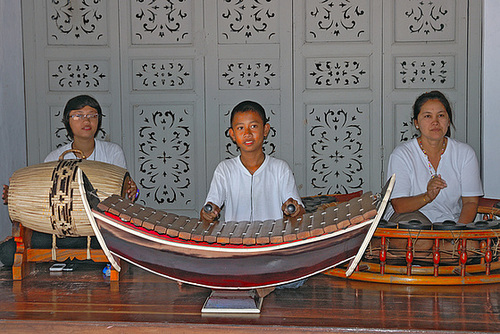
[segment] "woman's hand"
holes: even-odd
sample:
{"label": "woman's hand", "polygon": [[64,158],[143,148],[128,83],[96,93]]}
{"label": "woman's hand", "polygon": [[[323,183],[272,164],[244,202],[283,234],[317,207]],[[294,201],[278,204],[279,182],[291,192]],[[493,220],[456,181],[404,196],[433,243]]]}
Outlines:
{"label": "woman's hand", "polygon": [[7,185],[3,185],[3,189],[2,198],[3,202],[5,205],[8,204],[8,196],[9,186]]}
{"label": "woman's hand", "polygon": [[438,195],[441,190],[447,187],[446,181],[441,178],[441,175],[436,175],[431,178],[428,183],[427,188],[427,195],[429,198],[430,202],[434,200]]}
{"label": "woman's hand", "polygon": [[127,196],[132,202],[134,202],[138,199],[139,195],[139,191],[135,182],[131,179],[130,179],[128,183]]}
{"label": "woman's hand", "polygon": [[[293,217],[297,217],[301,216],[305,213],[305,209],[294,199],[293,198],[289,198],[288,200],[283,203],[282,208],[281,208],[285,216]],[[293,212],[292,213],[290,209],[289,208],[290,205],[294,207],[295,208]]]}
{"label": "woman's hand", "polygon": [[218,219],[221,210],[218,206],[211,202],[207,202],[200,212],[200,219],[204,222],[210,223]]}

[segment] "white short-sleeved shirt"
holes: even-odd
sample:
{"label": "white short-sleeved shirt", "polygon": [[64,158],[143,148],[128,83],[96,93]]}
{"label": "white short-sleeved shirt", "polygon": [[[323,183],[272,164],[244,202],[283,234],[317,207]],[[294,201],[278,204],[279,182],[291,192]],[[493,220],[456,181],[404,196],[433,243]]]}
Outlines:
{"label": "white short-sleeved shirt", "polygon": [[215,171],[207,197],[205,202],[211,202],[220,207],[224,204],[223,212],[225,221],[256,221],[275,220],[283,218],[282,205],[287,199],[292,198],[303,206],[297,190],[293,173],[286,162],[266,155],[264,161],[257,171],[252,175],[242,163],[239,156],[220,162]]}
{"label": "white short-sleeved shirt", "polygon": [[[472,148],[468,145],[449,138],[445,152],[441,156],[437,171],[430,170],[427,157],[420,148],[416,137],[410,141],[402,144],[395,148],[389,159],[387,178],[396,173],[395,185],[390,199],[415,196],[426,192],[428,183],[433,173],[440,174],[447,184],[447,188],[441,190],[437,197],[430,203],[424,206],[419,210],[432,222],[441,222],[447,220],[457,221],[460,215],[462,207],[461,197],[483,196],[483,191],[478,161]],[[388,219],[394,212],[393,207],[389,205],[384,218]]]}
{"label": "white short-sleeved shirt", "polygon": [[[103,162],[111,164],[127,169],[125,157],[122,148],[118,145],[114,143],[97,140],[95,140],[95,146],[94,150],[87,160],[91,160]],[[69,143],[53,151],[45,158],[44,162],[57,161],[59,157],[63,152],[72,148],[72,143]],[[65,155],[64,159],[77,159],[76,155],[72,152]]]}

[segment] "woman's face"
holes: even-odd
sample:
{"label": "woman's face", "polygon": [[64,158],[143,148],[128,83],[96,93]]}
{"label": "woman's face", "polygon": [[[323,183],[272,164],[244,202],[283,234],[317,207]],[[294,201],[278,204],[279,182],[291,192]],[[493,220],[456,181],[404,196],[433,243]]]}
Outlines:
{"label": "woman's face", "polygon": [[98,129],[98,120],[99,122],[98,112],[96,109],[89,106],[86,106],[80,109],[70,111],[69,116],[69,123],[75,139],[85,139],[94,138],[95,134]]}
{"label": "woman's face", "polygon": [[423,104],[421,108],[417,118],[414,122],[417,129],[419,129],[423,137],[429,140],[439,140],[443,138],[446,134],[450,125],[450,120],[447,112],[443,104],[438,100],[429,100]]}

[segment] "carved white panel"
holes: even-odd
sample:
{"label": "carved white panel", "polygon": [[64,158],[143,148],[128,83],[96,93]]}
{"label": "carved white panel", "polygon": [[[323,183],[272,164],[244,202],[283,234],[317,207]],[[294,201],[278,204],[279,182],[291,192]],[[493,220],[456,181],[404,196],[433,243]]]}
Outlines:
{"label": "carved white panel", "polygon": [[336,41],[341,42],[364,41],[368,41],[370,37],[370,0],[306,0],[306,42],[321,42]]}
{"label": "carved white panel", "polygon": [[140,200],[144,203],[153,207],[161,207],[165,209],[194,209],[196,194],[194,184],[197,166],[193,152],[194,135],[193,131],[194,121],[193,105],[189,104],[182,105],[142,105],[134,107],[134,132],[136,136],[136,180],[141,190]]}
{"label": "carved white panel", "polygon": [[218,0],[218,35],[220,44],[259,43],[279,43],[279,7],[280,1],[276,0]]}
{"label": "carved white panel", "polygon": [[108,61],[95,61],[91,60],[87,61],[48,61],[49,73],[49,87],[50,91],[108,91],[109,87],[109,65]]}
{"label": "carved white panel", "polygon": [[[280,130],[279,113],[279,105],[263,105],[271,128],[267,138],[264,140],[263,149],[265,153],[272,156],[276,156],[276,153],[280,146],[279,137]],[[234,106],[225,105],[221,107],[220,112],[222,116],[220,120],[221,137],[220,142],[224,145],[223,155],[223,159],[236,157],[240,154],[239,149],[235,143],[234,143],[229,135],[228,131],[230,127],[230,115]]]}
{"label": "carved white panel", "polygon": [[280,68],[279,59],[268,59],[252,60],[241,59],[237,60],[219,60],[219,89],[280,89]]}
{"label": "carved white panel", "polygon": [[393,2],[395,3],[395,22],[395,39],[397,42],[418,41],[424,42],[437,41],[453,41],[455,38],[456,0],[434,0],[430,1],[414,0],[398,0]]}
{"label": "carved white panel", "polygon": [[133,73],[132,90],[137,91],[174,90],[192,90],[194,85],[193,61],[190,59],[172,59],[150,60],[136,59],[132,61],[132,69]]}
{"label": "carved white panel", "polygon": [[369,64],[369,57],[350,57],[346,58],[310,58],[306,59],[306,87],[307,89],[362,88],[369,88],[370,83]]}
{"label": "carved white panel", "polygon": [[369,122],[369,104],[333,104],[329,105],[307,105],[307,137],[306,141],[307,161],[307,194],[316,194],[347,193],[360,190],[364,188],[369,176],[369,147],[370,139],[368,126]]}
{"label": "carved white panel", "polygon": [[395,82],[395,88],[411,88],[432,89],[455,88],[455,62],[453,56],[436,56],[434,57],[395,57],[394,65],[396,66],[395,71],[396,75]]}
{"label": "carved white panel", "polygon": [[90,1],[82,0],[69,0],[65,1],[57,0],[46,0],[47,6],[47,23],[48,45],[106,45],[108,41],[107,20],[107,1],[101,0],[94,0]]}
{"label": "carved white panel", "polygon": [[193,40],[193,1],[189,0],[131,0],[131,40],[133,45],[158,44],[164,45],[169,44],[191,44]]}
{"label": "carved white panel", "polygon": [[[58,148],[72,141],[67,135],[66,129],[62,121],[62,117],[64,109],[64,106],[51,106],[50,109],[50,122],[51,144],[51,150]],[[98,132],[96,138],[102,140],[109,140],[108,136],[109,130],[109,126],[106,124],[110,122],[105,115],[109,115],[108,108],[101,105],[101,108],[104,116],[102,122],[101,131]]]}
{"label": "carved white panel", "polygon": [[394,106],[395,110],[395,126],[396,128],[394,132],[396,135],[393,140],[392,146],[394,147],[403,142],[405,142],[419,135],[419,133],[413,124],[412,117],[412,104],[397,104]]}

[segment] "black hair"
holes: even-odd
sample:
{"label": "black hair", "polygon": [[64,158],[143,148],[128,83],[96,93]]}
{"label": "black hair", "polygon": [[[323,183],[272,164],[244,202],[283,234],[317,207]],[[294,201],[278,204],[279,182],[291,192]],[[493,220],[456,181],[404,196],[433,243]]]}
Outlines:
{"label": "black hair", "polygon": [[94,136],[95,138],[100,130],[101,130],[102,120],[103,115],[102,110],[99,104],[96,99],[88,95],[80,95],[70,99],[66,104],[65,109],[64,107],[63,117],[62,121],[67,131],[68,136],[73,140],[74,139],[74,135],[70,125],[69,119],[69,115],[72,110],[78,110],[83,108],[87,106],[94,108],[98,113],[99,117],[98,118],[98,125],[97,130]]}
{"label": "black hair", "polygon": [[234,107],[231,113],[230,120],[230,127],[232,127],[232,123],[235,115],[236,114],[240,112],[254,111],[258,113],[262,119],[264,126],[268,121],[265,110],[259,103],[252,101],[247,100],[239,103]]}
{"label": "black hair", "polygon": [[[412,121],[416,121],[423,105],[430,100],[437,100],[442,103],[448,115],[450,121],[450,125],[454,127],[451,106],[448,100],[442,92],[436,90],[434,91],[426,92],[422,94],[418,97],[414,103],[412,108],[413,116]],[[451,134],[449,126],[446,133],[446,136],[450,137]]]}

